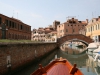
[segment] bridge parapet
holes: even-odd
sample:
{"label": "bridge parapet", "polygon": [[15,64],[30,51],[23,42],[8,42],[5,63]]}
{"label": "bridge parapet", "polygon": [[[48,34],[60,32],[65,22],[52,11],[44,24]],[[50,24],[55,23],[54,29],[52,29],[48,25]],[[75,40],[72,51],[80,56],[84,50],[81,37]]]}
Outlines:
{"label": "bridge parapet", "polygon": [[58,39],[57,42],[60,46],[62,44],[66,41],[67,41],[71,40],[76,39],[82,42],[88,46],[88,44],[93,42],[94,41],[90,38],[84,35],[80,34],[70,34],[66,35]]}

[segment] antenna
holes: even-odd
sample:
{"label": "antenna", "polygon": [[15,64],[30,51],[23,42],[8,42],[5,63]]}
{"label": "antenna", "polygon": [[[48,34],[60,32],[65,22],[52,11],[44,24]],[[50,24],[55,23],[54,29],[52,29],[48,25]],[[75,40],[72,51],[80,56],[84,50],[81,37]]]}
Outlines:
{"label": "antenna", "polygon": [[17,20],[18,18],[18,11],[17,13]]}

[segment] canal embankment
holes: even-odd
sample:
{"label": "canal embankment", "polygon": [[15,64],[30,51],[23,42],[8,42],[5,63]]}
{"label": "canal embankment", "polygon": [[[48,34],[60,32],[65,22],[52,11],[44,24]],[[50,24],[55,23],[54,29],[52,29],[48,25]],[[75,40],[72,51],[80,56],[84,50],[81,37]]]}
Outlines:
{"label": "canal embankment", "polygon": [[30,63],[35,62],[33,61],[37,61],[45,55],[46,55],[52,51],[57,48],[57,44],[55,43],[0,43],[0,75],[5,75],[6,73],[6,75],[10,73],[12,73],[22,68]]}

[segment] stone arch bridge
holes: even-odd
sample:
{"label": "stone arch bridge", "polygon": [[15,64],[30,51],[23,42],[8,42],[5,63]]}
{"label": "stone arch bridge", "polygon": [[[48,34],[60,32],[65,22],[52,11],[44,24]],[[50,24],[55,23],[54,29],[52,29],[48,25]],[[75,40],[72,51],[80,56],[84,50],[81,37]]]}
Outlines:
{"label": "stone arch bridge", "polygon": [[69,41],[77,40],[83,43],[87,46],[88,46],[88,44],[93,42],[94,41],[90,38],[84,35],[80,34],[69,34],[67,35],[66,35],[58,39],[57,38],[57,42],[59,46],[63,44],[64,42]]}

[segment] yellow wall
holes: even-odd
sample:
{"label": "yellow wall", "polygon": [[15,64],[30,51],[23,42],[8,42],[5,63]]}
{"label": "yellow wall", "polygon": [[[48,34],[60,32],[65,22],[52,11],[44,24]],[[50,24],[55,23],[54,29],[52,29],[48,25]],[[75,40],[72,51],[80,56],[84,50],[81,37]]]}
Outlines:
{"label": "yellow wall", "polygon": [[[86,36],[90,36],[92,38],[94,36],[100,35],[100,21],[91,22],[90,20],[90,22],[86,27]],[[92,32],[91,30],[92,27]]]}

